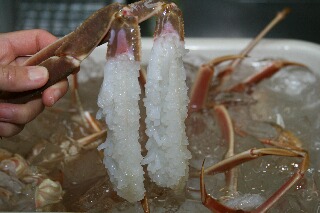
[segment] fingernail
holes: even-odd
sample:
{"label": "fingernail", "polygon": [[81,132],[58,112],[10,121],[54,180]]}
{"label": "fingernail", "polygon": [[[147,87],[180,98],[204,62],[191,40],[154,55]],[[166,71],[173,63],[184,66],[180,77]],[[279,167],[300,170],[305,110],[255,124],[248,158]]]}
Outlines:
{"label": "fingernail", "polygon": [[61,96],[61,94],[60,90],[56,89],[57,90],[54,90],[53,94],[50,98],[50,106],[53,106],[58,100]]}
{"label": "fingernail", "polygon": [[48,72],[46,68],[45,67],[37,66],[31,66],[33,67],[28,67],[28,73],[29,79],[33,81],[40,80],[46,78],[47,78],[48,74]]}

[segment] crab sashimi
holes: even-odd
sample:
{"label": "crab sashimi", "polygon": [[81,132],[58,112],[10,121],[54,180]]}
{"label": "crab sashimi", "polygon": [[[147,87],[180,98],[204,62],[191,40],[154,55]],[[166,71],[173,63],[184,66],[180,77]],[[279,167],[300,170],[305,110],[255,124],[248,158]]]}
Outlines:
{"label": "crab sashimi", "polygon": [[188,160],[192,157],[187,148],[188,140],[185,131],[185,120],[187,116],[187,107],[188,101],[185,70],[183,65],[182,58],[185,54],[184,42],[180,40],[179,35],[173,28],[170,23],[166,23],[161,34],[156,37],[154,43],[151,54],[147,72],[147,82],[145,86],[146,97],[144,101],[147,116],[145,121],[147,128],[146,133],[149,138],[146,146],[148,153],[142,162],[144,164],[148,164],[148,172],[151,179],[159,186],[172,188],[177,185],[182,177],[188,176]]}
{"label": "crab sashimi", "polygon": [[[97,115],[98,118],[105,117],[108,129],[107,141],[100,145],[97,149],[104,149],[104,157],[103,162],[108,171],[111,180],[118,195],[130,202],[135,202],[143,199],[145,191],[144,184],[144,172],[141,163],[142,158],[141,151],[141,147],[139,141],[139,125],[140,113],[138,103],[141,91],[138,80],[140,67],[140,62],[135,60],[133,48],[130,48],[126,42],[126,33],[121,30],[115,36],[112,30],[108,53],[113,52],[112,57],[108,57],[106,65],[104,69],[104,80],[98,98],[98,105],[100,109]],[[117,42],[117,52],[110,49],[113,42]]]}

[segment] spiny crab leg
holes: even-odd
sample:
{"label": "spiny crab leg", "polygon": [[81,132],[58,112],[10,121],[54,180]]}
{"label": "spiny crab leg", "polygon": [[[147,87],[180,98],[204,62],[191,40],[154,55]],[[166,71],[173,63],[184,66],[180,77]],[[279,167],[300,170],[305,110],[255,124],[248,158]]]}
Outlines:
{"label": "spiny crab leg", "polygon": [[111,24],[114,20],[117,13],[120,12],[124,15],[129,13],[137,17],[139,22],[140,22],[158,13],[162,8],[163,2],[156,0],[144,0],[126,6],[116,3],[107,6],[97,11],[91,16],[73,32],[60,39],[51,45],[37,53],[24,63],[25,66],[38,65],[46,67],[49,72],[49,80],[44,86],[38,89],[24,92],[10,92],[2,91],[0,94],[0,103],[6,102],[20,104],[25,103],[39,96],[47,88],[65,78],[79,69],[80,63],[93,51],[95,47],[106,42],[110,35],[108,34]]}
{"label": "spiny crab leg", "polygon": [[297,66],[306,67],[305,65],[300,63],[283,60],[278,60],[273,62],[268,66],[261,71],[250,76],[242,82],[228,89],[227,90],[227,91],[232,92],[240,92],[249,91],[250,93],[250,88],[254,85],[258,84],[259,83],[263,80],[272,76],[280,70],[285,67],[290,66]]}
{"label": "spiny crab leg", "polygon": [[214,74],[214,67],[225,61],[230,60],[231,60],[242,57],[243,56],[237,55],[230,55],[228,56],[224,56],[216,58],[212,60],[208,63],[201,66],[197,73],[197,76],[195,81],[191,90],[190,100],[188,109],[190,114],[190,112],[192,112],[200,110],[204,108],[205,108],[206,104],[207,97],[209,90],[212,78]]}
{"label": "spiny crab leg", "polygon": [[[290,10],[289,8],[286,8],[279,12],[278,12],[272,21],[246,46],[246,48],[241,51],[240,55],[244,57],[246,57],[252,50],[261,40],[273,27],[286,17]],[[220,82],[221,85],[224,82],[226,77],[230,75],[241,62],[244,58],[239,58],[232,61],[228,67],[227,65],[227,67],[218,73],[217,78]]]}
{"label": "spiny crab leg", "polygon": [[[228,149],[224,157],[224,158],[228,158],[233,156],[235,155],[234,150],[234,134],[233,125],[231,119],[227,110],[224,105],[218,105],[214,107],[214,112],[215,116],[217,119],[220,129],[222,133],[222,136],[226,142],[228,147]],[[230,195],[236,192],[237,190],[237,168],[233,168],[225,172],[227,189],[228,189],[227,193]]]}
{"label": "spiny crab leg", "polygon": [[[281,196],[285,193],[295,184],[302,178],[308,167],[309,163],[309,154],[305,151],[290,150],[277,148],[262,148],[260,149],[251,149],[233,156],[222,161],[204,170],[204,166],[202,164],[202,169],[200,175],[200,180],[201,196],[203,204],[208,208],[213,211],[224,212],[238,212],[239,210],[231,210],[227,207],[221,204],[215,199],[207,194],[205,189],[205,185],[203,179],[205,174],[215,174],[223,172],[238,165],[252,160],[262,156],[272,155],[288,157],[298,157],[303,159],[299,166],[298,170],[272,195],[265,202],[252,212],[266,212],[274,203],[278,201]],[[240,213],[245,211],[240,210]]]}

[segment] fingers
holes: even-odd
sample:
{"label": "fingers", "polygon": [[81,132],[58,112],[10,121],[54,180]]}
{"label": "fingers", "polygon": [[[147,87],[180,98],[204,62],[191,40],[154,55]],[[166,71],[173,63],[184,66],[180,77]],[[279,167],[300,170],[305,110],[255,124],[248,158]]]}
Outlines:
{"label": "fingers", "polygon": [[51,106],[57,102],[68,90],[68,83],[67,79],[66,79],[50,87],[43,92],[42,99],[36,99],[29,102],[25,104],[18,104],[0,103],[0,137],[9,137],[19,133],[23,130],[25,124],[26,124],[34,119],[44,110],[44,106]]}
{"label": "fingers", "polygon": [[43,111],[44,107],[40,99],[36,99],[29,102],[25,104],[12,104],[4,103],[0,104],[0,122],[4,122],[16,124],[25,124],[31,121],[32,120],[39,114]]}
{"label": "fingers", "polygon": [[29,102],[25,104],[10,104],[4,103],[0,104],[0,136],[2,136],[7,137],[12,136],[18,133],[23,129],[24,125],[32,120],[43,111],[44,107],[41,100],[37,99]]}
{"label": "fingers", "polygon": [[48,81],[49,75],[47,70],[45,67],[35,66],[23,67],[19,66],[7,65],[0,65],[0,90],[4,91],[15,92],[20,92],[38,88],[42,87]]}
{"label": "fingers", "polygon": [[1,45],[0,54],[0,63],[5,64],[9,64],[18,57],[21,56],[31,55],[36,53],[45,47],[57,40],[57,38],[48,32],[44,30],[36,29],[38,30],[27,30],[5,33],[0,35],[0,47]]}
{"label": "fingers", "polygon": [[15,135],[19,133],[23,130],[24,126],[25,125],[18,125],[9,123],[1,122],[0,123],[0,137],[10,137]]}
{"label": "fingers", "polygon": [[61,81],[54,85],[48,88],[43,92],[42,99],[44,105],[48,107],[50,107],[54,105],[59,99],[65,95],[68,89],[69,85],[67,79],[63,79],[65,80]]}

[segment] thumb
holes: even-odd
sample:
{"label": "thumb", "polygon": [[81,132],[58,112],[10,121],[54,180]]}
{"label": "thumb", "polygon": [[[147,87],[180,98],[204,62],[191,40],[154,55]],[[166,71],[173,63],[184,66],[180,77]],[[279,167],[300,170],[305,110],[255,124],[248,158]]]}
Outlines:
{"label": "thumb", "polygon": [[20,92],[38,88],[44,85],[48,80],[49,75],[47,70],[45,67],[37,66],[22,66],[4,65],[0,65],[0,90],[2,91],[15,92]]}

